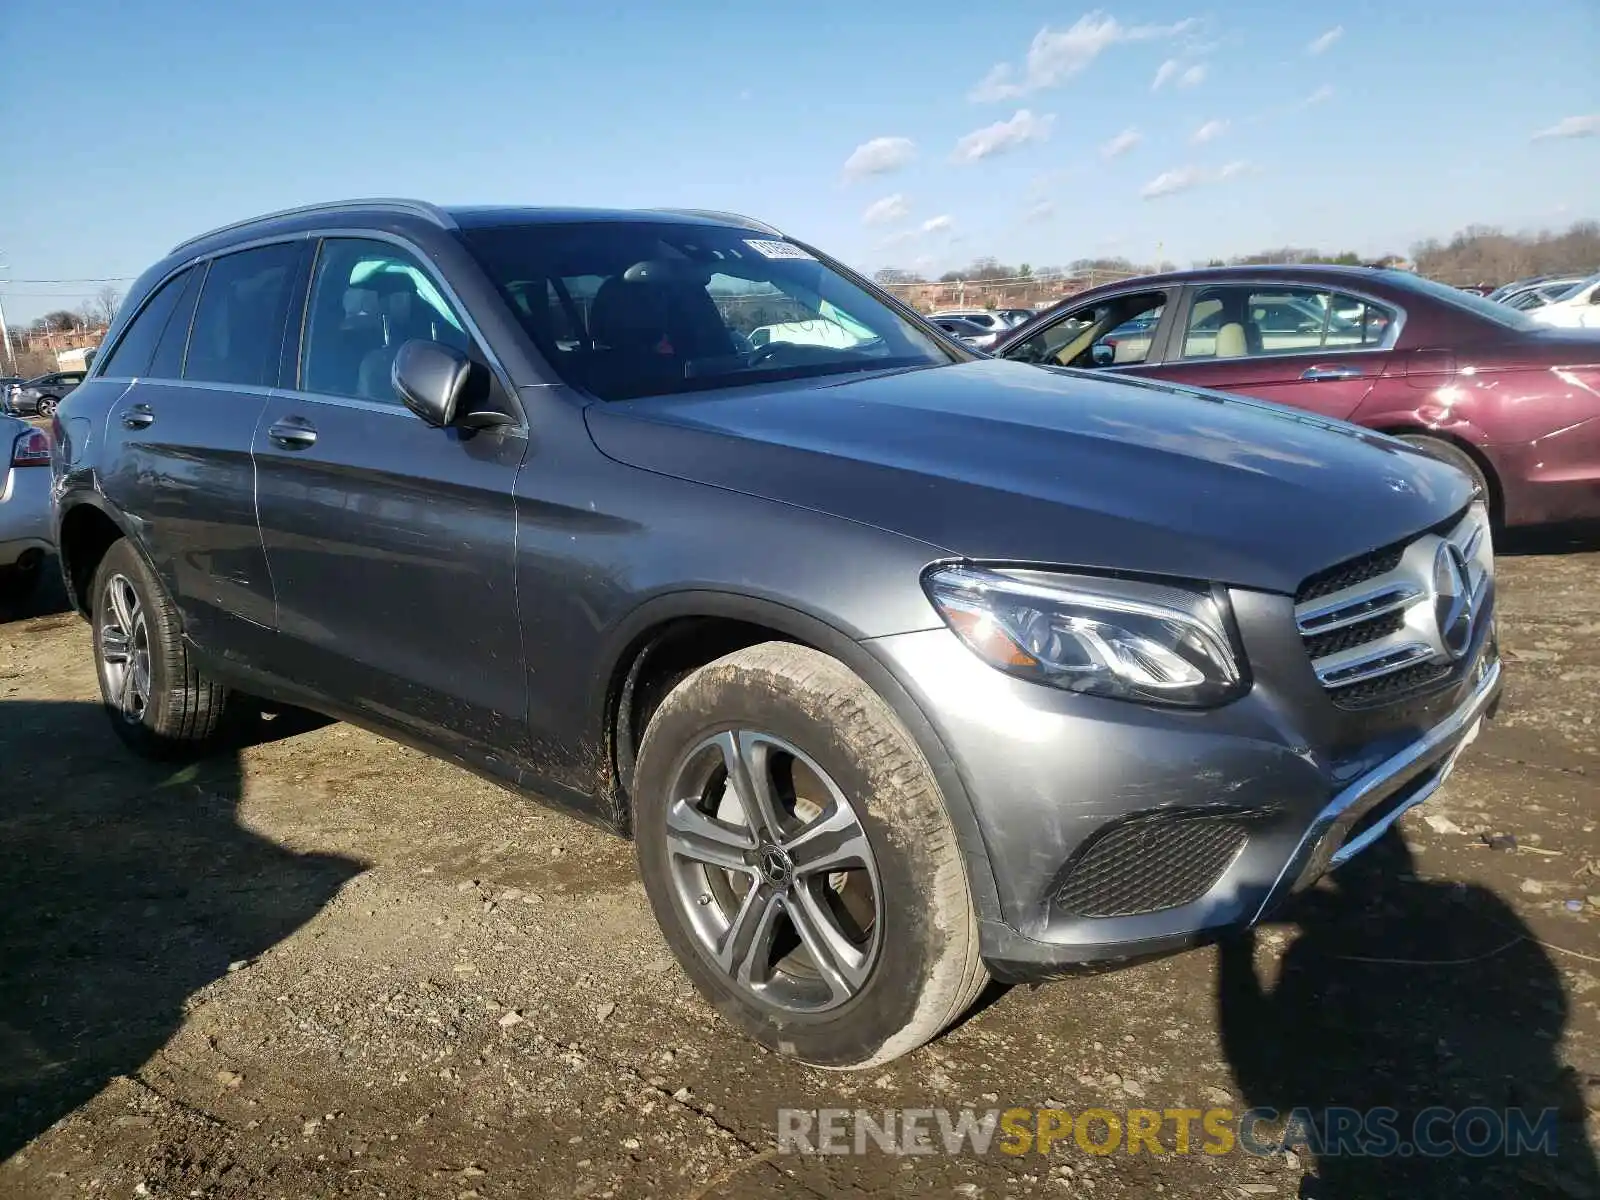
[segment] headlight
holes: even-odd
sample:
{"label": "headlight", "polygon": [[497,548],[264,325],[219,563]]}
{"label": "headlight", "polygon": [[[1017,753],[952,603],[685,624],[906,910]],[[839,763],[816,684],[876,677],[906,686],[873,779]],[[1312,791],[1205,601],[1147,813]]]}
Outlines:
{"label": "headlight", "polygon": [[951,566],[934,569],[923,578],[928,596],[945,621],[967,646],[991,665],[1010,674],[1068,690],[1149,702],[1197,707],[1220,705],[1242,694],[1247,686],[1229,634],[1229,617],[1212,591],[1165,584],[1038,571]]}

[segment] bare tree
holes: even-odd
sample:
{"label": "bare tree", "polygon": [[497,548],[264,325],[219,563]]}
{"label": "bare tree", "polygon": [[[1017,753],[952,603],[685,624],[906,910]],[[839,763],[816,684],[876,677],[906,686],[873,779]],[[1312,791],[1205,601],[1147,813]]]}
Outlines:
{"label": "bare tree", "polygon": [[105,285],[100,288],[91,303],[95,323],[108,326],[115,317],[123,299],[122,294],[115,286]]}

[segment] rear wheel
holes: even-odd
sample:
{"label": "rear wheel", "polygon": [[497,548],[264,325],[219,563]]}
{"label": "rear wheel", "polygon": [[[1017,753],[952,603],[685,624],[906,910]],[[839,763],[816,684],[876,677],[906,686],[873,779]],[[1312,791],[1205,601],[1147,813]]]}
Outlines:
{"label": "rear wheel", "polygon": [[726,656],[688,676],[661,702],[642,740],[634,781],[636,847],[644,883],[666,939],[694,984],[730,1022],[770,1049],[823,1068],[865,1068],[904,1054],[934,1036],[969,1006],[988,979],[979,957],[976,919],[957,842],[936,781],[910,736],[880,698],[837,660],[805,647],[769,642]]}
{"label": "rear wheel", "polygon": [[1400,435],[1400,439],[1427,455],[1455,467],[1468,477],[1480,498],[1487,504],[1493,504],[1493,495],[1485,472],[1471,455],[1454,444],[1440,438],[1418,434]]}
{"label": "rear wheel", "polygon": [[57,409],[58,401],[55,397],[42,397],[37,404],[37,414],[42,417],[50,417],[54,415]]}
{"label": "rear wheel", "polygon": [[97,569],[91,591],[93,644],[104,705],[118,736],[137,753],[150,758],[170,758],[203,752],[221,722],[228,691],[204,678],[190,662],[175,609],[155,575],[125,539],[112,544]]}

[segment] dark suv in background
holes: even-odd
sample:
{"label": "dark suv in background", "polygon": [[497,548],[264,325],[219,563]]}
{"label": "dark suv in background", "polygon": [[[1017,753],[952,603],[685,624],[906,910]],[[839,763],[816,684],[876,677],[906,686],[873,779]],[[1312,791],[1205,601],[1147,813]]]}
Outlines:
{"label": "dark suv in background", "polygon": [[113,726],[141,754],[202,750],[232,704],[255,698],[304,706],[381,731],[630,835],[661,930],[689,976],[725,1017],[772,1049],[824,1066],[863,1067],[909,1051],[958,1017],[993,973],[1015,981],[1185,945],[1243,925],[1364,847],[1437,787],[1497,697],[1493,557],[1485,512],[1464,475],[1385,436],[1267,404],[1187,388],[981,358],[814,249],[753,221],[719,214],[459,208],[370,200],[248,220],[180,245],[137,282],[89,377],[56,419],[57,542],[71,595],[91,624],[100,681]]}

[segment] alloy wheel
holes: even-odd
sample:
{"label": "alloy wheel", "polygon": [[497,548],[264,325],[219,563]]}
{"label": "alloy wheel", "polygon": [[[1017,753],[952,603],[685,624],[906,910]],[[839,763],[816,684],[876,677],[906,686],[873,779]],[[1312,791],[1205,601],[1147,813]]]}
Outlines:
{"label": "alloy wheel", "polygon": [[151,689],[151,659],[148,622],[134,586],[126,576],[116,573],[107,581],[99,636],[100,666],[105,696],[123,718],[132,724],[142,722],[149,704]]}
{"label": "alloy wheel", "polygon": [[817,1012],[840,1006],[862,990],[876,962],[882,923],[882,893],[870,842],[856,812],[839,787],[815,761],[788,742],[763,732],[738,728],[714,735],[689,751],[677,773],[668,809],[665,833],[677,903],[702,948],[735,986],[765,1003],[788,1011]]}

